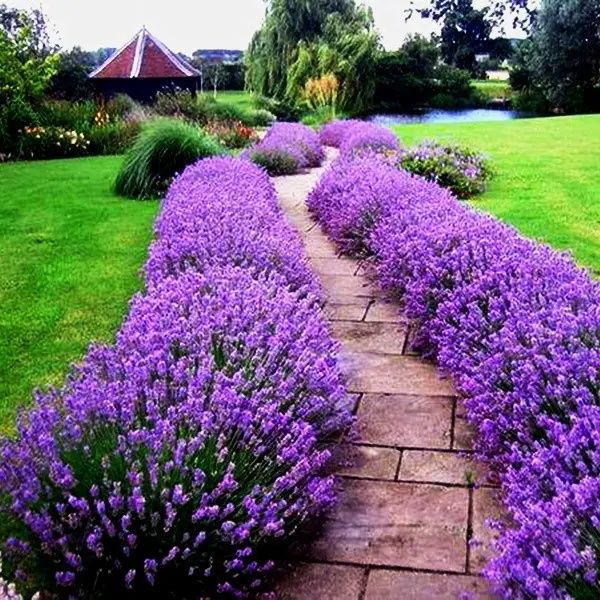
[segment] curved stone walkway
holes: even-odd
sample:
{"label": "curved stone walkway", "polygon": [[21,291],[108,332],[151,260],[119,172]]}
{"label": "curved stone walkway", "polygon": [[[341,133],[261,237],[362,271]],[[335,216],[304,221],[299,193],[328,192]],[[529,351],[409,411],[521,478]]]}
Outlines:
{"label": "curved stone walkway", "polygon": [[386,302],[367,276],[365,267],[355,260],[339,257],[334,247],[309,215],[304,201],[335,154],[330,149],[325,166],[308,173],[274,179],[284,213],[301,234],[310,263],[321,280],[329,298],[325,309],[335,335],[342,343],[342,361],[355,402],[360,438],[345,448],[353,460],[338,469],[343,481],[338,507],[328,519],[319,538],[309,546],[294,548],[290,554],[295,557],[277,591],[278,597],[290,600],[325,599],[355,600],[430,599],[442,600],[460,597],[466,591],[471,598],[490,598],[485,581],[478,575],[488,556],[491,535],[484,521],[500,516],[494,486],[488,483],[482,469],[464,456],[470,449],[470,435],[460,403],[449,380],[438,377],[435,367],[410,351],[410,325],[399,320],[397,307]]}

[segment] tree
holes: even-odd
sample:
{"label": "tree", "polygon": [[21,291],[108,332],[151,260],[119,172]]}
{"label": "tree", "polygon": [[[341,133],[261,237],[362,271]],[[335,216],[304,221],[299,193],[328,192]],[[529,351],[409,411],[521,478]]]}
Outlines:
{"label": "tree", "polygon": [[378,57],[376,67],[376,85],[375,102],[381,105],[394,106],[405,109],[413,109],[427,104],[436,93],[436,69],[440,60],[440,51],[436,42],[418,35],[409,38],[398,51],[390,52],[382,52]]}
{"label": "tree", "polygon": [[334,75],[340,83],[341,96],[340,103],[344,110],[361,110],[367,106],[374,91],[373,78],[374,61],[378,43],[371,10],[357,6],[354,0],[269,0],[262,28],[254,35],[246,56],[246,83],[248,88],[261,95],[292,103],[300,101],[307,81],[327,75]]}
{"label": "tree", "polygon": [[600,108],[600,0],[544,0],[541,6],[537,22],[533,32],[527,62],[527,66],[533,79],[532,84],[541,90],[545,97],[554,107],[567,111],[580,111]]}
{"label": "tree", "polygon": [[70,100],[80,100],[89,97],[92,92],[88,77],[92,70],[98,65],[97,52],[88,52],[83,50],[79,47],[75,47],[69,51],[60,53],[56,72],[50,80],[48,88],[48,93],[53,96],[58,98]]}
{"label": "tree", "polygon": [[448,64],[475,74],[477,64],[476,55],[487,52],[489,45],[492,27],[487,15],[487,9],[478,10],[473,7],[472,0],[452,0],[449,5],[444,17],[441,33],[441,49],[444,60]]}
{"label": "tree", "polygon": [[[526,31],[530,31],[536,22],[538,0],[489,0],[487,8],[488,17],[493,26],[503,30],[507,17],[512,17],[514,28],[520,28]],[[425,7],[415,7],[413,0],[410,6],[407,10],[407,19],[410,19],[415,13],[420,14],[423,18],[432,19],[438,22],[443,21],[449,13],[453,12],[453,8],[454,0],[429,0],[429,4]]]}
{"label": "tree", "polygon": [[210,85],[213,87],[213,94],[216,99],[217,96],[217,90],[223,74],[223,65],[220,63],[210,63],[205,67],[206,76]]}
{"label": "tree", "polygon": [[5,4],[0,4],[0,29],[8,42],[14,43],[18,50],[18,56],[21,62],[31,58],[42,59],[56,52],[57,48],[50,43],[47,23],[44,13],[38,9],[28,11],[9,7]]}

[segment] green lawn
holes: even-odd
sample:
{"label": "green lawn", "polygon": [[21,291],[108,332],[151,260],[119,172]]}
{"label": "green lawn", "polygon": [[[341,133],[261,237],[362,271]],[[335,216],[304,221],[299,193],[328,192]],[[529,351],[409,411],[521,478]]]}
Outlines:
{"label": "green lawn", "polygon": [[410,145],[422,139],[435,139],[456,141],[482,151],[490,157],[497,174],[486,193],[472,202],[477,206],[516,226],[527,236],[545,241],[557,248],[572,250],[579,263],[592,268],[596,275],[600,275],[600,115],[531,119],[489,123],[401,125],[395,128],[402,141]]}
{"label": "green lawn", "polygon": [[34,386],[61,382],[71,362],[80,359],[91,340],[111,340],[123,317],[129,298],[140,285],[139,271],[145,259],[157,202],[137,202],[119,198],[111,192],[111,186],[121,159],[116,156],[78,159],[6,164],[0,164],[0,433],[11,429],[16,405],[29,401]]}
{"label": "green lawn", "polygon": [[220,102],[235,105],[242,110],[249,111],[254,109],[254,96],[246,91],[225,91],[217,91],[217,102]]}

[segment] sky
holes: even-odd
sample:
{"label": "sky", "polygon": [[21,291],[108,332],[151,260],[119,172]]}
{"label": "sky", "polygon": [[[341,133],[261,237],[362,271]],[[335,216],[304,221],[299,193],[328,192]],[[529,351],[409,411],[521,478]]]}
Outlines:
{"label": "sky", "polygon": [[[48,18],[55,33],[53,37],[63,48],[70,48],[77,45],[87,50],[92,50],[102,47],[120,47],[130,39],[143,24],[173,51],[189,54],[199,48],[246,49],[253,34],[260,26],[264,15],[265,0],[32,0],[2,0],[10,6],[22,8],[41,8]],[[405,12],[410,0],[366,0],[373,10],[376,25],[381,35],[384,46],[388,49],[397,49],[409,33],[431,34],[436,29],[432,23],[417,17],[406,23]],[[424,0],[417,0],[416,4],[422,4]]]}

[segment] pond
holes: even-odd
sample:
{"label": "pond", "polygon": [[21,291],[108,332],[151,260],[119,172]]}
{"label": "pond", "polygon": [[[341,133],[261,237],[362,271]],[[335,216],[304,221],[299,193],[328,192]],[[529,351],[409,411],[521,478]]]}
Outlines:
{"label": "pond", "polygon": [[529,113],[512,110],[490,109],[458,109],[454,110],[434,109],[429,109],[418,113],[394,114],[377,114],[371,115],[366,119],[381,125],[386,126],[415,123],[453,123],[503,121],[536,116]]}

